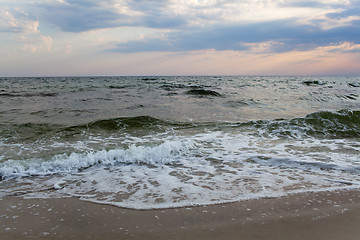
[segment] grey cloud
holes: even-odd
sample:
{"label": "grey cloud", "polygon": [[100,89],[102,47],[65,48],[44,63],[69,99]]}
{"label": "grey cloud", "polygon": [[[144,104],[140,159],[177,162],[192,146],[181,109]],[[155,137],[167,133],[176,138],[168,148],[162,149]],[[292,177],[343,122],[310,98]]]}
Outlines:
{"label": "grey cloud", "polygon": [[[76,1],[74,0],[68,1],[67,4],[57,3],[43,3],[33,5],[34,11],[38,12],[40,16],[40,19],[59,27],[62,31],[69,32],[82,32],[91,30],[127,26],[143,26],[153,28],[172,28],[181,26],[186,24],[187,20],[185,18],[177,16],[173,16],[167,13],[166,8],[168,4],[168,1],[157,1],[153,0],[137,1],[129,1],[127,7],[133,11],[138,11],[144,13],[143,16],[136,16],[136,17],[118,13],[114,9],[101,7],[101,1],[81,0]],[[112,2],[113,1],[107,0],[102,2],[108,2],[110,7]]]}
{"label": "grey cloud", "polygon": [[162,51],[185,51],[211,49],[222,50],[232,50],[241,51],[246,50],[250,47],[240,43],[281,42],[283,44],[274,44],[271,50],[278,52],[283,52],[295,50],[309,50],[316,47],[344,41],[350,41],[356,43],[360,43],[360,22],[355,22],[354,26],[349,26],[327,30],[323,30],[315,26],[290,24],[288,19],[287,21],[276,21],[247,25],[223,26],[215,26],[207,28],[195,28],[169,33],[166,35],[167,39],[158,39],[138,40],[120,44],[112,51],[129,52]]}
{"label": "grey cloud", "polygon": [[177,28],[186,25],[188,20],[182,16],[175,16],[169,13],[168,9],[170,2],[166,0],[140,0],[136,1],[129,1],[128,6],[130,9],[144,13],[144,16],[140,17],[139,18],[137,23],[142,26],[153,28]]}
{"label": "grey cloud", "polygon": [[112,9],[105,9],[101,8],[96,2],[84,0],[80,0],[78,1],[68,1],[68,4],[56,3],[46,3],[35,5],[34,6],[39,13],[41,20],[48,22],[57,26],[63,31],[68,32],[81,32],[96,29],[108,28],[115,27],[119,25],[128,25],[133,22],[126,16],[115,13]]}

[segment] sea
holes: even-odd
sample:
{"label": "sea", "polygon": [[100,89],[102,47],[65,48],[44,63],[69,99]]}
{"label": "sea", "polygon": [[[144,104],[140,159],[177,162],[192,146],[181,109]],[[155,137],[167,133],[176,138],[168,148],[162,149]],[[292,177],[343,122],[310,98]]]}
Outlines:
{"label": "sea", "polygon": [[75,197],[81,200],[133,209],[157,209],[209,205],[253,199],[283,196],[298,193],[360,188],[360,76],[318,76],[314,77],[272,76],[113,76],[107,77],[0,77],[0,199],[9,196],[28,198],[62,198]]}

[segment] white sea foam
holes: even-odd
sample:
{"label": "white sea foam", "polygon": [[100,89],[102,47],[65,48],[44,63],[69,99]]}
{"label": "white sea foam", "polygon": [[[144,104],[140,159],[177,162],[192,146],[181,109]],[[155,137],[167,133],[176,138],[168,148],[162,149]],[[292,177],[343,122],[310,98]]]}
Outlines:
{"label": "white sea foam", "polygon": [[240,132],[215,131],[187,136],[183,135],[172,135],[152,138],[132,139],[129,148],[106,150],[84,153],[73,153],[69,155],[58,155],[46,161],[39,159],[28,161],[7,161],[0,164],[0,173],[4,176],[18,176],[41,175],[36,177],[26,178],[13,178],[5,181],[12,187],[2,187],[2,194],[20,193],[27,197],[56,197],[77,196],[84,200],[115,205],[122,207],[141,209],[174,207],[212,204],[268,196],[280,196],[288,193],[343,188],[358,188],[360,183],[360,163],[358,158],[360,149],[359,143],[350,140],[334,139],[321,140],[312,138],[296,139],[263,138]]}
{"label": "white sea foam", "polygon": [[0,175],[4,178],[18,176],[40,175],[57,174],[55,173],[71,172],[90,167],[96,164],[110,165],[119,163],[132,164],[167,164],[172,162],[185,151],[193,145],[191,141],[168,141],[156,146],[137,146],[133,144],[127,149],[104,150],[95,152],[83,153],[72,153],[69,155],[64,154],[55,156],[51,159],[46,161],[42,159],[18,160],[9,160],[0,164]]}

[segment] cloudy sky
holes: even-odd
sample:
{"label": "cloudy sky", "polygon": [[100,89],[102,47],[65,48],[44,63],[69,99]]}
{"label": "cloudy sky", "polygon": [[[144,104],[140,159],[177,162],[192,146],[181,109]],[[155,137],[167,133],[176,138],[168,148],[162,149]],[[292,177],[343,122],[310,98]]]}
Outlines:
{"label": "cloudy sky", "polygon": [[0,0],[0,76],[117,75],[234,75],[360,75],[360,0],[245,0],[241,1],[215,0],[132,0]]}

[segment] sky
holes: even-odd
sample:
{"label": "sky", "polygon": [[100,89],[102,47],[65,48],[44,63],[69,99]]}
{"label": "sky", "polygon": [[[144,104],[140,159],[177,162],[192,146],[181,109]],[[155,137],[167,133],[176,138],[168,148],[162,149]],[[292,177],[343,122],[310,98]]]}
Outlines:
{"label": "sky", "polygon": [[167,0],[12,0],[0,0],[0,76],[58,76],[121,75],[360,75],[360,0],[287,0],[247,0],[241,1],[217,0]]}

